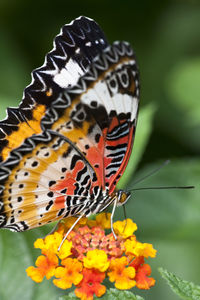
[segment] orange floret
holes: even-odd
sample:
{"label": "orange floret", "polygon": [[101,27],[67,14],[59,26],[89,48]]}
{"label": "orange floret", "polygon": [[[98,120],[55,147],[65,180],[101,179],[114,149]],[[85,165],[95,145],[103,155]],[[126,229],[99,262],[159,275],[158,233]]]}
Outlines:
{"label": "orange floret", "polygon": [[67,258],[63,260],[62,259],[62,263],[63,267],[60,267],[56,268],[55,273],[55,277],[60,279],[54,279],[53,281],[54,285],[55,285],[60,288],[65,289],[71,288],[72,284],[76,285],[79,284],[83,277],[82,273],[81,275],[82,269],[83,267],[81,261],[80,263],[77,259]]}
{"label": "orange floret", "polygon": [[54,277],[56,267],[58,266],[58,259],[56,255],[50,251],[48,251],[47,250],[46,255],[42,255],[37,258],[36,263],[35,262],[36,267],[30,266],[30,267],[26,269],[27,274],[33,281],[37,282],[41,282],[46,275],[47,280],[48,279],[50,279],[53,275]]}
{"label": "orange floret", "polygon": [[82,300],[93,300],[94,293],[97,297],[101,297],[106,291],[106,287],[105,286],[101,284],[105,277],[105,273],[99,272],[98,270],[92,269],[83,269],[83,279],[75,290],[75,292],[76,296]]}
{"label": "orange floret", "polygon": [[148,289],[153,286],[155,285],[155,280],[154,278],[146,277],[151,275],[151,268],[148,264],[144,264],[144,265],[139,267],[135,278],[136,282],[136,286],[140,289]]}
{"label": "orange floret", "polygon": [[109,278],[109,279],[111,282],[115,282],[115,287],[118,289],[129,289],[135,286],[136,282],[134,279],[135,277],[135,269],[132,267],[126,267],[128,264],[127,258],[124,256],[122,258],[116,259],[111,260],[108,274]]}
{"label": "orange floret", "polygon": [[156,251],[153,247],[152,244],[147,243],[143,243],[137,242],[134,249],[133,248],[133,253],[136,257],[140,256],[144,256],[145,258],[152,257],[152,258],[156,256]]}

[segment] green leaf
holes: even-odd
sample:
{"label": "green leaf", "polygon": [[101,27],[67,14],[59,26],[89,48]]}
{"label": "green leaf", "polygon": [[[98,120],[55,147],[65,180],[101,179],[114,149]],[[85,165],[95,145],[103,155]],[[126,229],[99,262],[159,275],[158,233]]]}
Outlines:
{"label": "green leaf", "polygon": [[[169,186],[181,186],[194,185],[196,188],[185,190],[186,189],[157,190],[133,191],[131,199],[127,202],[127,212],[130,212],[130,215],[142,230],[142,236],[149,239],[161,237],[163,239],[187,239],[196,241],[200,241],[200,237],[197,233],[197,230],[200,226],[200,203],[199,199],[200,189],[199,185],[200,171],[200,159],[192,159],[186,158],[182,160],[172,160],[170,164],[166,166],[156,174],[147,178],[140,184],[134,186],[130,183],[129,188]],[[132,182],[148,174],[164,162],[160,162],[160,164],[150,164],[138,172]]]}
{"label": "green leaf", "polygon": [[[115,289],[111,289],[107,290],[105,295],[101,297],[101,299],[106,300],[122,300],[120,299],[129,300],[143,300],[145,299],[140,296],[136,295],[135,296],[132,292],[128,291],[122,291]],[[60,297],[59,300],[63,300],[78,299],[73,292],[68,295]],[[95,296],[94,299],[100,299]]]}
{"label": "green leaf", "polygon": [[[14,234],[8,231],[2,231],[0,237],[1,241],[0,242],[0,266],[1,264],[0,281],[1,283],[0,288],[1,300],[30,299],[32,298],[33,290],[32,288],[34,283],[30,280],[26,280],[26,275],[25,270],[32,262],[31,254],[23,237],[21,234]],[[25,288],[24,282],[26,282],[26,286]]]}
{"label": "green leaf", "polygon": [[36,238],[44,236],[45,229],[37,229],[33,231],[35,232],[15,233],[11,232],[7,230],[1,230],[0,235],[0,283],[0,300],[14,300],[18,299],[23,300],[42,300],[57,299],[62,292],[58,289],[52,284],[51,280],[48,281],[44,278],[44,282],[37,284],[32,281],[26,274],[26,268],[34,264],[36,257],[40,252],[33,247],[33,243]]}
{"label": "green leaf", "polygon": [[121,291],[116,289],[112,289],[112,288],[108,290],[107,290],[106,294],[102,298],[102,299],[107,300],[122,300],[120,299],[129,300],[143,300],[143,298],[141,296],[135,295],[131,292],[129,291]]}
{"label": "green leaf", "polygon": [[140,110],[138,121],[133,149],[132,153],[125,171],[117,186],[119,189],[123,188],[130,179],[134,172],[145,150],[152,131],[153,123],[153,118],[156,110],[156,106],[153,104],[151,104]]}
{"label": "green leaf", "polygon": [[190,300],[199,300],[200,298],[200,286],[195,285],[194,283],[183,280],[179,277],[168,271],[163,269],[164,268],[159,268],[159,271],[164,279],[165,279],[171,288],[181,299]]}
{"label": "green leaf", "polygon": [[68,295],[66,295],[59,297],[59,300],[68,300],[73,299],[71,300],[76,299],[77,300],[78,299],[74,293],[75,292],[73,292],[69,293]]}

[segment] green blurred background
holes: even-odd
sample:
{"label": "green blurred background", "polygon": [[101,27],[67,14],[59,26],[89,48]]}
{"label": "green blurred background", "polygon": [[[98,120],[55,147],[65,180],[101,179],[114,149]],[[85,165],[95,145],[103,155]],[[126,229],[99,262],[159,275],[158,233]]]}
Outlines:
{"label": "green blurred background", "polygon": [[[150,262],[153,274],[157,281],[156,286],[149,291],[141,293],[135,289],[135,294],[140,294],[146,299],[175,300],[179,298],[173,294],[158,273],[157,267],[161,266],[187,280],[200,284],[200,238],[199,234],[200,222],[199,184],[200,172],[200,9],[200,1],[185,0],[166,1],[105,0],[97,1],[88,0],[82,1],[52,0],[0,0],[0,116],[4,119],[6,106],[17,106],[22,97],[23,88],[31,82],[30,71],[43,64],[45,54],[52,49],[52,42],[55,35],[59,33],[60,27],[81,15],[85,15],[96,20],[104,31],[109,41],[120,40],[126,40],[130,42],[135,50],[140,70],[141,84],[141,110],[133,154],[127,173],[127,177],[122,179],[119,187],[126,186],[133,187],[133,170],[135,180],[146,174],[166,159],[171,159],[171,163],[158,173],[139,185],[142,186],[179,185],[196,185],[195,190],[151,191],[133,192],[132,198],[127,205],[127,214],[137,222],[139,228],[138,237],[141,241],[153,243],[158,252],[158,257]],[[39,285],[32,283],[30,279],[26,277],[25,268],[32,264],[37,253],[32,246],[34,239],[43,235],[46,229],[41,228],[25,233],[12,233],[8,231],[0,231],[0,300],[32,299],[36,300],[57,299],[63,292],[53,287],[50,282],[45,282]],[[116,219],[123,216],[122,210],[118,209]]]}

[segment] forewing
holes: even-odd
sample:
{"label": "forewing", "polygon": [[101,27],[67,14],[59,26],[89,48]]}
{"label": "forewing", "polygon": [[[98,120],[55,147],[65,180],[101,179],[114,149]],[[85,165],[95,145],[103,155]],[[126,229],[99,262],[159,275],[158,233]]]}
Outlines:
{"label": "forewing", "polygon": [[41,119],[45,116],[55,99],[59,100],[61,93],[68,88],[74,86],[85,73],[93,60],[102,50],[106,48],[107,44],[104,34],[96,23],[90,19],[85,17],[81,17],[66,25],[61,30],[60,34],[55,38],[53,50],[47,54],[45,61],[43,66],[37,69],[32,72],[32,82],[24,91],[23,99],[20,104],[19,108],[7,108],[7,118],[0,122],[0,161],[4,161],[9,157],[9,153],[21,145],[25,139],[34,135],[42,133],[43,129],[41,123]]}

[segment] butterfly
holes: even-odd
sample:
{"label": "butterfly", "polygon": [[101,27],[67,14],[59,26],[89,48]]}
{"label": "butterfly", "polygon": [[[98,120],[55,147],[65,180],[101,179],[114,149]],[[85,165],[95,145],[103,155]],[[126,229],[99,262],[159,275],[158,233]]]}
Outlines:
{"label": "butterfly", "polygon": [[105,35],[94,20],[83,16],[62,27],[60,34],[55,37],[53,50],[47,54],[43,66],[33,71],[31,84],[25,88],[22,100],[18,108],[7,108],[7,117],[0,123],[0,227],[9,229],[13,231],[22,231],[30,229],[71,216],[87,216],[101,212],[112,204],[119,205],[125,203],[130,196],[129,192],[116,189],[116,185],[125,169],[131,153],[134,139],[137,120],[139,100],[139,75],[134,53],[129,43],[116,41],[112,45],[108,44]]}

